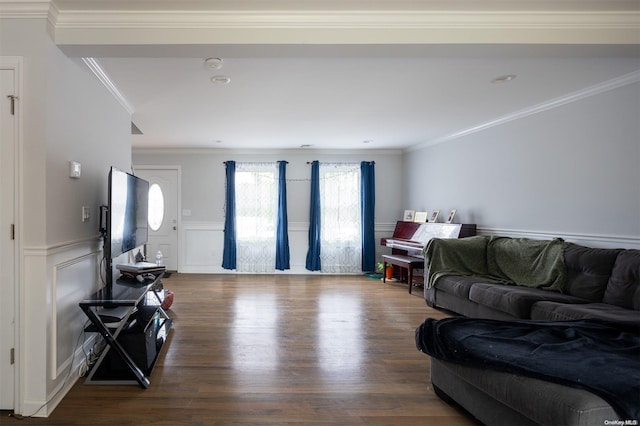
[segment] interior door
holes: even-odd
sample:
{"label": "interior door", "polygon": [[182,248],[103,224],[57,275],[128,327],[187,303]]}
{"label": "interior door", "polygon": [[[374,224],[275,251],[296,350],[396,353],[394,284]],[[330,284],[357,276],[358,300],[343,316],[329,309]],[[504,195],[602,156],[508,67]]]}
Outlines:
{"label": "interior door", "polygon": [[15,265],[15,241],[13,227],[15,223],[15,172],[14,168],[15,154],[15,115],[17,111],[17,101],[12,100],[11,96],[15,95],[14,86],[14,70],[0,69],[0,220],[0,295],[0,360],[0,409],[7,410],[14,410],[15,376],[15,368],[13,358],[15,343]]}
{"label": "interior door", "polygon": [[135,166],[136,175],[148,181],[150,185],[149,220],[149,240],[147,246],[147,261],[155,262],[155,257],[158,250],[162,252],[164,263],[168,270],[174,271],[178,270],[178,205],[179,196],[178,192],[179,168],[175,167],[143,166]]}

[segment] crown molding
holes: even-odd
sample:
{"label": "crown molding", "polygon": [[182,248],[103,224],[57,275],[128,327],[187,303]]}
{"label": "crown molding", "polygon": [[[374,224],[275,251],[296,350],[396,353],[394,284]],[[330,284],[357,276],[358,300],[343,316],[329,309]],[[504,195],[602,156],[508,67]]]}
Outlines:
{"label": "crown molding", "polygon": [[92,72],[128,113],[131,115],[134,113],[134,110],[125,97],[119,90],[101,66],[98,61],[93,58],[82,58],[83,61]]}
{"label": "crown molding", "polygon": [[499,29],[516,30],[521,29],[542,31],[551,30],[629,30],[635,32],[635,41],[640,43],[640,10],[593,10],[585,11],[551,10],[542,11],[524,10],[489,11],[481,10],[279,10],[150,10],[65,9],[57,7],[56,2],[51,0],[0,0],[0,17],[49,17],[56,29],[289,29],[371,29],[382,30],[397,29],[408,30],[415,29],[460,30]]}
{"label": "crown molding", "polygon": [[552,11],[539,12],[483,11],[305,11],[266,11],[152,10],[110,11],[100,10],[84,11],[71,10],[59,12],[56,23],[56,28],[153,28],[157,29],[194,28],[218,28],[237,29],[241,28],[346,29],[533,29],[541,30],[556,29],[638,29],[640,22],[640,11],[609,12],[605,11],[572,12]]}
{"label": "crown molding", "polygon": [[0,0],[0,18],[26,19],[43,18],[47,18],[49,13],[50,1],[48,0],[16,0],[10,1]]}
{"label": "crown molding", "polygon": [[640,82],[640,71],[635,71],[610,80],[605,81],[565,95],[524,109],[472,127],[465,129],[409,147],[404,151],[411,152],[456,139],[516,120],[523,118],[577,101],[605,92],[634,83]]}
{"label": "crown molding", "polygon": [[589,10],[585,11],[547,10],[339,10],[149,10],[66,9],[57,5],[56,0],[0,0],[0,18],[48,18],[50,30],[56,43],[68,45],[106,44],[126,45],[141,44],[230,43],[235,44],[257,43],[374,44],[425,43],[429,44],[482,43],[512,44],[533,43],[556,44],[640,44],[640,10]]}
{"label": "crown molding", "polygon": [[132,146],[132,155],[156,154],[171,155],[208,155],[212,154],[229,156],[236,155],[249,156],[254,155],[262,157],[266,155],[298,155],[304,153],[305,156],[322,155],[332,155],[341,156],[356,155],[362,157],[377,155],[403,155],[403,149],[347,149],[343,150],[335,149],[313,149],[293,148],[273,149],[243,148],[239,149],[208,147],[194,147],[172,148],[157,146]]}

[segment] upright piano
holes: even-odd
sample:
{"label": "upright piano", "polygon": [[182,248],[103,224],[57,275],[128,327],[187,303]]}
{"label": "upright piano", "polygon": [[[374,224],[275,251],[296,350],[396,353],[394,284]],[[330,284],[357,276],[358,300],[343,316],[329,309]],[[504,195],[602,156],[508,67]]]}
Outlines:
{"label": "upright piano", "polygon": [[462,238],[476,235],[476,224],[426,223],[397,221],[392,238],[381,238],[381,245],[392,249],[392,254],[402,255],[423,258],[423,250],[432,238]]}

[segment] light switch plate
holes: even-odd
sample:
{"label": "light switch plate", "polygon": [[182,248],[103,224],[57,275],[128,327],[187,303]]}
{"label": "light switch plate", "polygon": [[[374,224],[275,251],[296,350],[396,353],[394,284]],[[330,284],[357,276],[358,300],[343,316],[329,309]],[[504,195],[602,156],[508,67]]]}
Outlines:
{"label": "light switch plate", "polygon": [[86,222],[90,221],[90,207],[87,206],[83,206],[82,209],[82,222]]}
{"label": "light switch plate", "polygon": [[69,176],[72,178],[80,178],[81,176],[81,165],[79,162],[71,161],[69,163]]}

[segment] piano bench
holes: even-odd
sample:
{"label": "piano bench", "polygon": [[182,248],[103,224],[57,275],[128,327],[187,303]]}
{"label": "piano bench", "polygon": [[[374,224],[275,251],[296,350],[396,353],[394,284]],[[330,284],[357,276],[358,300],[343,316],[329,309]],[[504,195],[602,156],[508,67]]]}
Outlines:
{"label": "piano bench", "polygon": [[[407,270],[408,290],[410,294],[412,292],[413,278],[413,268],[424,268],[424,259],[409,256],[399,255],[383,255],[383,269],[387,270],[386,269],[387,264],[389,264],[403,268]],[[386,282],[386,276],[387,275],[383,274],[383,282]]]}

